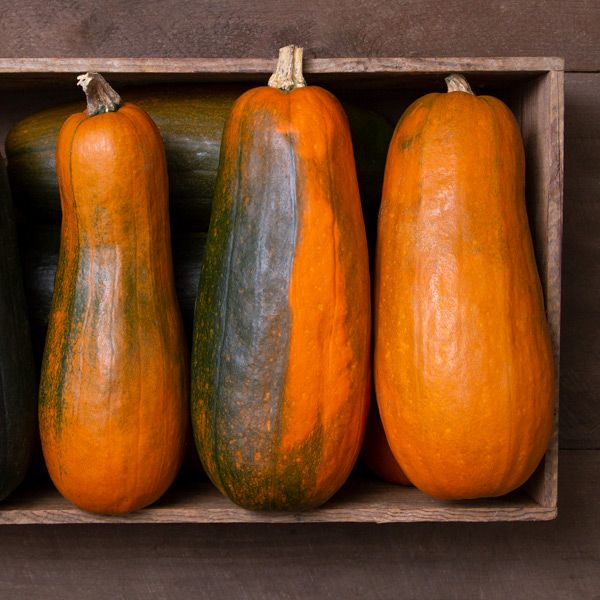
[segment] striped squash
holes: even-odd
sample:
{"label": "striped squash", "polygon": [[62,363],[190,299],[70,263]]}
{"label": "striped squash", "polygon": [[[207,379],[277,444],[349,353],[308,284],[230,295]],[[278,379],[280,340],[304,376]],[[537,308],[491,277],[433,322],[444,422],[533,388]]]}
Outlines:
{"label": "striped squash", "polygon": [[82,81],[88,97],[88,110],[74,115],[63,124],[57,146],[57,165],[63,213],[60,251],[41,377],[39,417],[43,452],[52,481],[66,498],[87,511],[105,514],[122,514],[142,508],[158,499],[174,479],[183,457],[187,426],[188,368],[181,318],[175,295],[170,243],[167,179],[164,150],[158,130],[146,113],[133,104],[120,104],[120,99],[99,74],[87,74]]}
{"label": "striped squash", "polygon": [[247,91],[234,105],[225,127],[216,190],[196,309],[192,366],[192,420],[197,447],[207,473],[219,489],[237,503],[250,509],[299,510],[315,507],[327,500],[345,481],[357,457],[364,432],[370,385],[370,304],[368,255],[348,122],[338,100],[319,87],[305,87],[301,73],[301,49],[286,46],[281,52],[278,67],[268,86]]}

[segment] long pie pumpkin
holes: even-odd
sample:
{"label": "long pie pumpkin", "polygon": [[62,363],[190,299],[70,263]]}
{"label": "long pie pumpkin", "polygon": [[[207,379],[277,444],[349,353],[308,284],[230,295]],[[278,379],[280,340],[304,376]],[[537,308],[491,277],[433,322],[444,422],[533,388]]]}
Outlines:
{"label": "long pie pumpkin", "polygon": [[517,123],[509,109],[497,98],[474,95],[462,76],[450,76],[448,93],[425,95],[410,106],[400,120],[389,148],[379,222],[376,276],[376,330],[375,375],[378,404],[391,449],[411,482],[427,493],[447,500],[501,495],[513,490],[530,476],[544,455],[553,426],[554,371],[551,345],[524,200],[524,151]]}
{"label": "long pie pumpkin", "polygon": [[84,510],[117,515],[135,510],[155,501],[173,481],[183,457],[187,419],[187,360],[180,314],[175,295],[170,244],[167,179],[164,150],[158,130],[146,113],[131,103],[120,104],[120,98],[98,74],[87,74],[82,81],[88,100],[88,110],[69,117],[60,132],[57,148],[57,164],[63,216],[59,259],[42,370],[39,414],[43,452],[52,480],[63,495]]}
{"label": "long pie pumpkin", "polygon": [[344,483],[357,457],[364,432],[370,385],[370,304],[368,255],[348,123],[339,102],[321,87],[305,87],[301,72],[301,49],[283,48],[278,67],[268,86],[247,91],[235,104],[225,126],[216,191],[197,301],[192,364],[192,419],[197,447],[207,473],[221,491],[242,506],[253,509],[303,510],[323,503]]}

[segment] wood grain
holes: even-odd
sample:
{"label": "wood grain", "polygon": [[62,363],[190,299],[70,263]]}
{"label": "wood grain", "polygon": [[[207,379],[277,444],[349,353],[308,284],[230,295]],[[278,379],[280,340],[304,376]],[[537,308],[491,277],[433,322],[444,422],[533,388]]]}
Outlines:
{"label": "wood grain", "polygon": [[600,448],[600,198],[600,74],[567,74],[566,79],[565,135],[565,207],[564,217],[562,345],[560,438],[561,446],[567,448]]}
{"label": "wood grain", "polygon": [[[224,75],[239,74],[255,74],[270,75],[275,69],[276,59],[266,58],[128,58],[60,58],[0,58],[0,73],[50,74],[54,77],[64,73],[77,73],[88,71],[101,71],[105,73],[128,73],[161,74],[168,73]],[[354,78],[357,73],[378,75],[385,74],[392,76],[399,73],[445,73],[450,71],[473,72],[494,72],[501,71],[530,73],[564,69],[564,59],[556,57],[484,57],[480,58],[442,57],[423,58],[387,57],[364,57],[360,58],[308,58],[303,61],[303,72],[315,74],[351,74]]]}
{"label": "wood grain", "polygon": [[537,77],[525,86],[524,91],[516,100],[516,114],[520,123],[527,160],[526,179],[526,195],[528,212],[540,278],[543,290],[552,343],[555,368],[555,421],[553,435],[544,460],[528,483],[527,489],[542,506],[555,506],[557,497],[558,419],[558,389],[560,362],[561,254],[562,242],[563,196],[563,145],[564,81],[562,72],[552,71],[546,75]]}
{"label": "wood grain", "polygon": [[62,498],[49,482],[42,484],[35,482],[16,493],[0,506],[0,524],[136,523],[264,523],[369,522],[373,523],[431,521],[449,522],[516,521],[550,520],[556,517],[556,507],[542,507],[521,491],[502,498],[455,502],[442,502],[429,497],[412,487],[397,486],[363,475],[356,475],[348,481],[334,498],[318,509],[300,513],[270,512],[256,512],[242,509],[220,494],[214,486],[206,480],[193,482],[178,481],[166,496],[153,506],[124,517],[110,517],[91,514],[81,511]]}
{"label": "wood grain", "polygon": [[395,2],[383,0],[314,0],[300,3],[289,0],[264,0],[252,3],[236,0],[184,2],[180,0],[124,3],[118,0],[96,3],[79,0],[25,0],[18,3],[4,3],[0,28],[0,55],[7,57],[30,56],[100,56],[231,57],[242,56],[275,57],[278,47],[291,43],[304,46],[308,57],[379,56],[566,56],[568,69],[591,70],[600,68],[600,48],[596,42],[600,15],[600,5],[593,1],[562,2],[555,0],[537,3],[508,0],[501,2],[473,2],[469,0],[402,0]]}
{"label": "wood grain", "polygon": [[20,598],[54,600],[117,598],[121,599],[240,598],[250,599],[287,598],[409,599],[552,600],[596,599],[600,585],[600,508],[597,492],[600,481],[600,458],[598,452],[568,451],[561,453],[560,512],[557,520],[543,523],[483,523],[344,524],[322,523],[307,524],[131,525],[14,526],[0,528],[0,599]]}

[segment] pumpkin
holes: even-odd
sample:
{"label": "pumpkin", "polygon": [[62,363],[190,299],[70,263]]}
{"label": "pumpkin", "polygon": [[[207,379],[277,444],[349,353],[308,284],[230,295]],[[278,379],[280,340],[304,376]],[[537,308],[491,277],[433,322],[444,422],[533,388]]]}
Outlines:
{"label": "pumpkin", "polygon": [[524,201],[524,151],[517,123],[507,106],[494,97],[474,96],[463,76],[450,76],[447,93],[428,94],[414,102],[401,117],[389,148],[379,222],[376,275],[375,381],[380,412],[392,452],[410,480],[424,492],[444,500],[505,495],[526,481],[543,457],[553,428],[554,371],[551,344]]}
{"label": "pumpkin", "polygon": [[[237,85],[193,85],[174,84],[167,86],[141,86],[131,88],[127,94],[128,99],[147,112],[158,127],[164,140],[170,186],[170,210],[172,226],[178,230],[207,231],[210,219],[210,210],[215,185],[222,132],[226,118],[237,97],[246,89]],[[31,223],[59,223],[61,217],[60,200],[57,182],[55,151],[58,133],[63,123],[72,114],[83,109],[79,103],[69,103],[39,111],[16,123],[7,134],[6,145],[9,175],[15,203]],[[345,104],[350,124],[356,155],[357,172],[370,243],[374,238],[387,148],[392,134],[392,127],[380,114],[355,102]]]}
{"label": "pumpkin", "polygon": [[159,131],[147,114],[134,104],[120,102],[120,98],[99,74],[91,73],[79,77],[88,99],[88,110],[71,116],[62,127],[57,144],[57,166],[63,214],[60,251],[41,377],[39,417],[43,453],[52,481],[65,497],[84,510],[105,514],[122,514],[142,508],[158,499],[173,481],[183,458],[187,426],[187,360],[182,324],[174,288],[170,241],[166,161]]}
{"label": "pumpkin", "polygon": [[36,386],[20,263],[17,247],[15,226],[4,159],[0,156],[0,501],[12,492],[24,478],[30,461],[35,437]]}
{"label": "pumpkin", "polygon": [[212,217],[206,245],[195,318],[192,363],[192,422],[197,448],[207,474],[221,491],[244,508],[295,511],[315,507],[326,501],[345,481],[358,455],[364,431],[370,387],[370,298],[367,248],[348,122],[338,101],[321,87],[305,87],[301,71],[301,49],[288,46],[281,50],[277,69],[268,86],[251,89],[235,102],[224,131]]}
{"label": "pumpkin", "polygon": [[380,478],[391,483],[403,485],[410,485],[409,481],[402,469],[394,457],[389,445],[381,420],[376,401],[371,403],[361,454],[362,461],[372,472]]}

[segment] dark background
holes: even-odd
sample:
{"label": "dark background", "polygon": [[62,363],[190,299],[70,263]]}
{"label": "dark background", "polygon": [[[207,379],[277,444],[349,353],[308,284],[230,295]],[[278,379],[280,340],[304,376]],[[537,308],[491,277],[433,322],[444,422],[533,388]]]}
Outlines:
{"label": "dark background", "polygon": [[600,335],[600,2],[595,0],[470,2],[463,0],[370,0],[248,2],[241,0],[187,2],[183,0],[109,2],[0,0],[0,57],[275,57],[279,46],[291,43],[304,46],[307,57],[386,56],[561,56],[565,58],[565,165],[560,418],[559,519],[549,523],[494,524],[300,525],[6,526],[0,529],[0,598],[9,598],[281,598],[600,598],[600,400]]}

